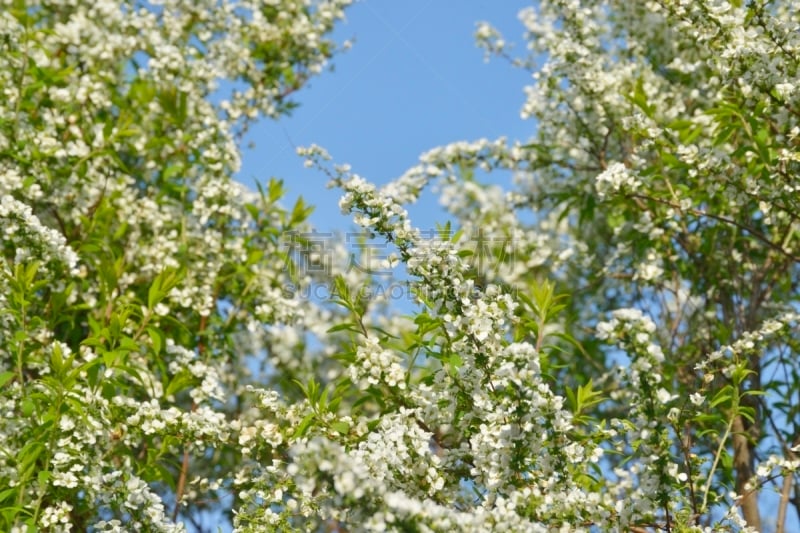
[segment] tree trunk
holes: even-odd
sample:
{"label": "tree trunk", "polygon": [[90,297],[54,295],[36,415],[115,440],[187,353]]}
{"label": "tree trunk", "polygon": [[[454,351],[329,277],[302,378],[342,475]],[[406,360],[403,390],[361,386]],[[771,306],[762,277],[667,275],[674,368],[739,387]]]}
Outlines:
{"label": "tree trunk", "polygon": [[750,441],[750,436],[744,419],[740,416],[736,416],[732,427],[733,435],[732,439],[734,456],[733,462],[736,473],[736,491],[740,498],[740,505],[747,525],[761,531],[760,516],[758,505],[758,491],[746,488],[747,482],[754,477],[753,464],[753,452]]}

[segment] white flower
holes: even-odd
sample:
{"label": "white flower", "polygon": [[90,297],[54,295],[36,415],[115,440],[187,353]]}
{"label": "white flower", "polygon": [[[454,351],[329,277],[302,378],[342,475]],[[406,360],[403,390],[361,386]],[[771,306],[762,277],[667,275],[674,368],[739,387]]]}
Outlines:
{"label": "white flower", "polygon": [[657,399],[660,403],[665,405],[678,398],[678,395],[672,394],[664,388],[659,388],[656,394]]}
{"label": "white flower", "polygon": [[785,100],[791,98],[795,91],[795,87],[792,83],[784,82],[785,83],[780,83],[775,86],[775,90],[781,98]]}
{"label": "white flower", "polygon": [[635,192],[642,183],[623,163],[612,163],[607,167],[605,171],[598,175],[595,181],[595,186],[599,197],[604,198],[609,195],[622,191],[629,192]]}
{"label": "white flower", "polygon": [[703,404],[705,400],[705,396],[703,394],[699,393],[692,393],[689,397],[691,403],[696,406],[699,406]]}

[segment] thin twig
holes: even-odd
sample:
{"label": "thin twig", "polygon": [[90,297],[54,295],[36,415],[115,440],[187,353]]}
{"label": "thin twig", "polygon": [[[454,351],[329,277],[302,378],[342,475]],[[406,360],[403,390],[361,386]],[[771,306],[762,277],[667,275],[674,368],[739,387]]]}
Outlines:
{"label": "thin twig", "polygon": [[694,208],[684,209],[679,205],[667,200],[657,198],[639,194],[631,194],[631,198],[658,202],[667,206],[687,212],[700,217],[707,217],[736,227],[750,234],[758,240],[790,259],[796,262],[800,262],[800,257],[789,252],[780,245],[772,241],[765,235],[748,226],[733,219],[698,209]]}
{"label": "thin twig", "polygon": [[177,519],[179,512],[181,500],[184,493],[189,467],[189,450],[187,445],[184,449],[181,470],[176,491],[176,497],[175,506],[173,510],[172,517],[173,522],[177,521]]}
{"label": "thin twig", "polygon": [[[188,476],[189,466],[189,444],[185,444],[184,447],[181,469],[176,490],[175,504],[172,515],[173,522],[176,521],[179,513],[181,501],[185,491],[186,481]],[[202,337],[205,331],[207,322],[207,315],[202,315],[198,330],[198,335],[199,339],[197,344],[198,354],[202,355],[205,350],[205,346],[203,342]],[[195,412],[198,406],[193,400],[191,408],[191,412]]]}
{"label": "thin twig", "polygon": [[[794,483],[794,475],[790,472],[785,472],[779,505],[777,518],[776,533],[783,533],[785,526],[785,522],[788,505],[791,499],[791,494]],[[796,455],[783,437],[771,414],[765,407],[763,399],[758,398],[766,414],[766,417],[774,432],[787,458],[793,461],[796,459]]]}

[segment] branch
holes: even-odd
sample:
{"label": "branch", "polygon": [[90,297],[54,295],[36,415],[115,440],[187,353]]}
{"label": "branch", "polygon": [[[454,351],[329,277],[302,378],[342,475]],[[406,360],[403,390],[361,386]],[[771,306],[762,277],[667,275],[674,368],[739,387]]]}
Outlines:
{"label": "branch", "polygon": [[736,478],[735,483],[736,491],[739,496],[739,503],[745,520],[748,526],[757,530],[761,531],[760,515],[758,505],[757,491],[748,489],[747,484],[754,476],[752,464],[752,450],[749,440],[749,435],[742,416],[737,414],[733,421],[732,429],[733,457],[733,465],[736,471]]}
{"label": "branch", "polygon": [[784,528],[786,517],[786,513],[790,498],[790,494],[793,484],[794,479],[793,475],[784,475],[781,497],[779,503],[776,529],[776,533],[782,533],[786,530]]}
{"label": "branch", "polygon": [[[181,503],[185,490],[186,480],[188,476],[189,464],[189,444],[185,444],[184,449],[180,473],[176,490],[175,503],[172,515],[173,522],[177,521]],[[198,341],[197,346],[198,354],[201,355],[205,352],[205,345],[202,338],[207,326],[207,315],[202,315],[200,321],[198,331]],[[197,410],[197,404],[193,401],[191,407],[191,413]],[[216,300],[216,292],[215,297]]]}
{"label": "branch", "polygon": [[[794,474],[785,472],[783,482],[779,504],[777,518],[776,533],[783,533],[785,529],[786,512],[791,499],[791,494],[794,483]],[[762,408],[766,414],[766,417],[780,443],[782,449],[787,458],[793,461],[796,460],[796,455],[783,437],[769,410],[767,409],[763,398],[759,398],[759,402],[762,404]],[[795,493],[798,491],[795,487]]]}
{"label": "branch", "polygon": [[698,209],[692,208],[685,210],[679,205],[667,200],[661,199],[639,194],[632,194],[627,196],[634,199],[639,199],[657,202],[682,211],[688,212],[699,217],[707,217],[736,227],[748,233],[769,247],[790,259],[796,262],[800,262],[800,256],[797,256],[785,250],[782,245],[774,243],[765,235],[744,224],[733,219]]}
{"label": "branch", "polygon": [[[180,474],[176,491],[175,505],[173,510],[172,517],[173,522],[176,522],[179,513],[180,505],[185,489],[189,466],[189,451],[187,445],[184,450]],[[196,407],[193,403],[192,408]]]}

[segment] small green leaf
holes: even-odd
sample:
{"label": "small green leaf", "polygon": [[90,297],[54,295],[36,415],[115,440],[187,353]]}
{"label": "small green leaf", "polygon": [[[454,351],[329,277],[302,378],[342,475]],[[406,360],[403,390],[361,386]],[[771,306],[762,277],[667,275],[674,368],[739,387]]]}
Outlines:
{"label": "small green leaf", "polygon": [[194,376],[187,371],[182,371],[171,379],[164,392],[164,396],[168,397],[184,390],[194,384],[196,380]]}
{"label": "small green leaf", "polygon": [[727,403],[731,400],[733,396],[732,392],[733,388],[729,385],[724,387],[716,393],[713,399],[709,402],[709,406],[712,408],[717,406],[723,403]]}
{"label": "small green leaf", "polygon": [[51,349],[51,366],[55,374],[60,374],[62,370],[64,365],[63,358],[63,354],[59,343],[53,343]]}
{"label": "small green leaf", "polygon": [[458,369],[463,365],[463,361],[461,357],[456,353],[452,353],[447,359],[447,361],[451,374],[456,374]]}
{"label": "small green leaf", "polygon": [[114,367],[118,358],[119,353],[113,350],[109,350],[111,351],[106,351],[102,353],[102,357],[104,365],[108,368]]}
{"label": "small green leaf", "polygon": [[183,170],[183,165],[171,165],[164,170],[162,174],[162,179],[166,181],[170,180],[174,177],[180,174]]}
{"label": "small green leaf", "polygon": [[15,494],[19,490],[16,488],[10,488],[12,489],[8,489],[1,491],[0,492],[0,502],[2,502],[8,499],[12,499],[8,497],[11,496]]}
{"label": "small green leaf", "polygon": [[307,219],[314,210],[314,206],[307,206],[301,195],[297,201],[294,207],[290,216],[289,226],[293,227],[299,224]]}
{"label": "small green leaf", "polygon": [[147,331],[152,343],[153,349],[155,354],[159,354],[164,346],[163,334],[160,330],[152,326],[147,328]]}
{"label": "small green leaf", "polygon": [[327,333],[333,333],[339,331],[344,331],[342,330],[351,331],[357,333],[361,333],[361,331],[356,324],[352,323],[343,323],[332,327],[327,330]]}
{"label": "small green leaf", "polygon": [[272,178],[270,181],[268,188],[268,198],[270,203],[273,203],[280,199],[285,193],[283,186],[283,181]]}
{"label": "small green leaf", "polygon": [[165,298],[173,288],[177,286],[182,279],[184,274],[183,270],[169,269],[165,269],[154,279],[148,291],[148,309],[152,310],[156,304]]}
{"label": "small green leaf", "polygon": [[349,434],[350,426],[348,423],[342,421],[338,421],[331,424],[331,428],[343,435]]}
{"label": "small green leaf", "polygon": [[14,378],[15,374],[14,372],[10,371],[6,371],[1,373],[0,374],[0,388],[1,388],[12,379]]}
{"label": "small green leaf", "polygon": [[140,347],[138,343],[130,337],[124,336],[119,341],[119,349],[123,351],[130,352],[138,351]]}
{"label": "small green leaf", "polygon": [[29,417],[33,415],[35,411],[36,407],[35,403],[28,399],[22,401],[20,408],[21,408],[21,412],[24,417]]}
{"label": "small green leaf", "polygon": [[293,438],[299,438],[305,435],[310,427],[316,416],[314,413],[308,413],[303,419],[295,430],[293,434]]}
{"label": "small green leaf", "polygon": [[52,472],[46,470],[42,470],[37,473],[37,478],[40,488],[43,489],[47,486],[49,481],[52,476]]}

